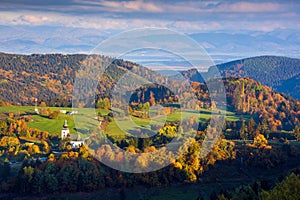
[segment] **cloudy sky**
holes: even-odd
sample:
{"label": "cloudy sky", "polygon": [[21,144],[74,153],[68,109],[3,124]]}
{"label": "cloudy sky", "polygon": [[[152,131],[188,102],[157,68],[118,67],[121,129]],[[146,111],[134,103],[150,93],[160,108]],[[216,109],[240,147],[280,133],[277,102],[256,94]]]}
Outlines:
{"label": "cloudy sky", "polygon": [[153,0],[149,1],[144,0],[122,1],[88,0],[1,0],[0,9],[0,52],[21,53],[71,53],[88,52],[100,42],[114,34],[135,28],[152,27],[168,28],[190,36],[198,42],[217,60],[223,61],[241,57],[245,57],[265,54],[284,55],[294,57],[299,57],[300,43],[300,4],[298,0],[274,1],[268,0],[246,1],[231,0],[217,1],[204,0],[196,1],[192,0],[182,1]]}

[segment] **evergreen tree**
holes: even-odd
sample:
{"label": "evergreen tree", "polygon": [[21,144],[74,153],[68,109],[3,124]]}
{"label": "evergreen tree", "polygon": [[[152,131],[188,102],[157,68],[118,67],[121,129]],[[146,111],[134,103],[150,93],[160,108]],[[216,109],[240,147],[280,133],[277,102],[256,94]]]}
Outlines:
{"label": "evergreen tree", "polygon": [[256,133],[256,124],[253,118],[252,118],[248,121],[247,125],[248,137],[248,139],[253,139],[255,137]]}
{"label": "evergreen tree", "polygon": [[241,122],[241,124],[242,122],[241,127],[239,131],[240,137],[242,140],[247,140],[248,138],[247,131],[246,133],[246,128],[244,120],[242,120]]}

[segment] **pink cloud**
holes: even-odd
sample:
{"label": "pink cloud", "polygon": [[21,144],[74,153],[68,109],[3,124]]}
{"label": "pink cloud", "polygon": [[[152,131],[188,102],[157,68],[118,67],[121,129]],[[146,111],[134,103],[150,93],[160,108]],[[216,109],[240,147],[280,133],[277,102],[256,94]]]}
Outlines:
{"label": "pink cloud", "polygon": [[21,17],[20,15],[20,20],[24,22],[26,22],[32,24],[39,24],[43,23],[50,20],[49,19],[47,16],[43,16],[27,15],[22,15]]}
{"label": "pink cloud", "polygon": [[160,7],[155,4],[151,2],[145,2],[142,0],[135,0],[133,1],[101,1],[99,4],[104,6],[116,9],[118,11],[128,12],[129,11],[139,11],[156,12],[161,12],[163,11]]}
{"label": "pink cloud", "polygon": [[237,2],[239,3],[230,4],[220,8],[224,11],[231,12],[274,12],[282,10],[282,5],[278,4],[279,3],[263,2]]}

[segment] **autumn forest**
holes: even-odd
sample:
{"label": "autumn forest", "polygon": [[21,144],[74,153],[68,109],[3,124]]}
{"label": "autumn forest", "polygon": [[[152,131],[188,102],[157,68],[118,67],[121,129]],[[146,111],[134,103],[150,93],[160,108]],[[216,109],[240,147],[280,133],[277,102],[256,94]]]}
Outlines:
{"label": "autumn forest", "polygon": [[[0,53],[0,199],[41,197],[54,198],[58,196],[67,199],[75,197],[94,199],[100,196],[104,199],[223,199],[300,199],[300,106],[298,84],[292,86],[291,79],[296,80],[300,61],[283,57],[267,56],[258,57],[217,65],[223,77],[216,78],[212,75],[209,80],[204,77],[213,74],[212,68],[205,75],[191,70],[179,72],[190,83],[191,92],[185,91],[183,82],[176,76],[169,76],[167,81],[172,86],[173,90],[161,84],[165,81],[165,76],[133,62],[96,55],[89,56],[82,54],[67,55],[57,54],[40,54],[24,55]],[[120,86],[116,84],[123,75],[130,72],[153,80],[157,83],[147,83],[138,88],[134,87],[134,81],[121,85],[120,90],[134,90],[127,102],[123,94],[110,92]],[[78,105],[78,111],[74,112],[74,104],[81,99],[73,96],[74,85],[79,79],[83,83],[96,80],[97,84],[95,88],[82,88],[83,92],[88,98]],[[284,69],[285,73],[281,76],[276,74],[266,80],[254,70],[259,67],[271,69],[273,65],[276,70]],[[80,127],[76,127],[76,120],[89,108],[93,108],[95,116],[86,115],[88,120]],[[167,150],[167,145],[175,142],[183,144],[178,150],[180,157]],[[135,169],[139,173],[129,173],[111,167],[104,163],[110,163],[114,166],[123,165]],[[106,68],[101,77],[85,77],[86,67],[92,74],[98,69]],[[222,102],[214,102],[211,94],[218,94],[223,92],[227,95]],[[163,166],[165,161],[170,163],[160,169],[147,172],[138,171],[152,166]],[[214,141],[206,155],[201,157],[207,144],[207,140]],[[224,88],[212,90],[207,85],[222,83]],[[126,116],[130,116],[135,125],[127,125]],[[68,137],[61,138],[61,130],[68,130]],[[181,104],[181,99],[192,99],[194,95],[196,101],[185,101]],[[82,145],[74,146],[74,141],[84,141]],[[223,122],[219,128],[215,125],[219,119]],[[126,124],[125,132],[119,125]],[[153,156],[150,163],[149,153]],[[159,108],[156,112],[152,108]],[[177,194],[172,197],[171,193]]]}

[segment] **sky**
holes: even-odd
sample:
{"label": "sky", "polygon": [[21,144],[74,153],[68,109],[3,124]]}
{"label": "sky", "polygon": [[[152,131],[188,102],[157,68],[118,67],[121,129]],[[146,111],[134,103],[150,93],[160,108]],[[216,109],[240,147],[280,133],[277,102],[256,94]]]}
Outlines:
{"label": "sky", "polygon": [[185,34],[195,40],[204,47],[216,62],[222,62],[239,58],[260,55],[280,55],[300,58],[300,11],[300,1],[293,0],[277,1],[266,0],[250,1],[228,0],[219,1],[205,0],[170,1],[164,0],[143,0],[121,1],[91,0],[1,0],[0,7],[0,52],[31,54],[29,53],[87,53],[104,40],[114,35],[131,29],[148,27],[165,28]]}

